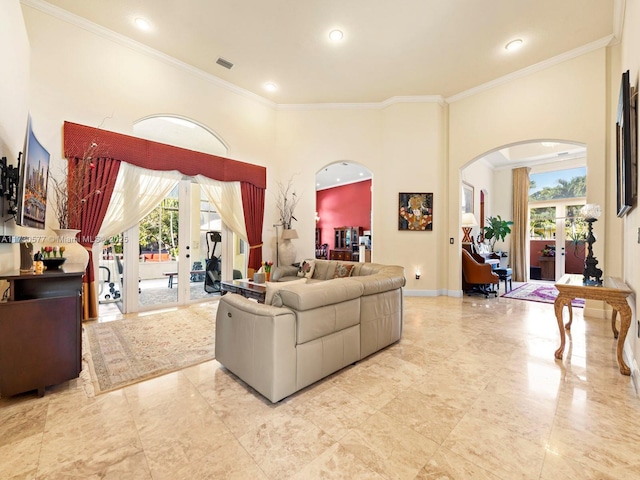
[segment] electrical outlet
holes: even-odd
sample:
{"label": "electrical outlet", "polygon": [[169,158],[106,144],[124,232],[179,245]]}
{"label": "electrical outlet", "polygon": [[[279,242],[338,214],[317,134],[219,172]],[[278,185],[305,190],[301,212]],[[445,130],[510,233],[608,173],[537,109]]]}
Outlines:
{"label": "electrical outlet", "polygon": [[[454,243],[454,239],[452,236],[450,239],[450,244],[453,245]],[[639,244],[640,242],[640,228],[639,230]]]}

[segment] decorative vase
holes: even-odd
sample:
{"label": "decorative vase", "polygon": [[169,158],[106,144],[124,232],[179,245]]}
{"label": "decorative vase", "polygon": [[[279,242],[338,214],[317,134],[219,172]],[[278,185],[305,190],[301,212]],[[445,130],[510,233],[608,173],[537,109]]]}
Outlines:
{"label": "decorative vase", "polygon": [[57,239],[52,243],[65,247],[64,257],[66,257],[68,264],[77,264],[82,265],[86,270],[89,260],[89,254],[85,247],[77,242],[77,235],[82,230],[74,229],[54,229],[53,231],[57,234]]}
{"label": "decorative vase", "polygon": [[291,266],[295,261],[297,252],[295,247],[291,240],[299,238],[295,229],[285,229],[282,233],[280,242],[279,242],[277,251],[278,255],[278,266]]}
{"label": "decorative vase", "polygon": [[288,266],[292,265],[295,261],[296,255],[296,249],[291,240],[285,239],[280,242],[278,246],[278,250],[279,266]]}

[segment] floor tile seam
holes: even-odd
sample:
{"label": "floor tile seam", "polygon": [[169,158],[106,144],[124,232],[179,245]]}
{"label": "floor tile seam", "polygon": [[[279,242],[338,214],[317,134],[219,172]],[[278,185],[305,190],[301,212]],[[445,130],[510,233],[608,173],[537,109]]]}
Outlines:
{"label": "floor tile seam", "polygon": [[488,474],[496,476],[495,473],[488,470],[483,466],[482,466],[454,451],[448,448],[441,444],[429,460],[433,459],[437,454],[441,454],[442,451],[446,451],[451,453],[451,454],[456,456],[471,464],[477,468]]}
{"label": "floor tile seam", "polygon": [[364,424],[374,415],[377,413],[380,413],[380,409],[376,408],[365,401],[358,398],[336,385],[331,388],[336,388],[342,392],[346,395],[354,398],[359,402],[366,405],[370,409],[374,410],[374,413],[368,414],[364,419],[354,426],[350,426],[346,432],[338,438],[335,437],[325,430],[319,425],[307,416],[303,414],[304,419],[311,423],[329,437],[335,441],[339,443],[352,429],[361,427]]}
{"label": "floor tile seam", "polygon": [[[151,460],[148,455],[146,446],[141,434],[141,429],[143,426],[139,424],[132,410],[133,406],[131,402],[132,401],[127,394],[126,387],[122,387],[125,400],[127,404],[127,410],[130,416],[136,431],[136,436],[139,443],[141,452],[144,456],[147,470],[151,478],[154,478],[153,472],[151,468]],[[208,406],[211,408],[208,402],[204,399]],[[163,403],[168,403],[166,402],[160,402]],[[183,374],[183,376],[187,376]]]}

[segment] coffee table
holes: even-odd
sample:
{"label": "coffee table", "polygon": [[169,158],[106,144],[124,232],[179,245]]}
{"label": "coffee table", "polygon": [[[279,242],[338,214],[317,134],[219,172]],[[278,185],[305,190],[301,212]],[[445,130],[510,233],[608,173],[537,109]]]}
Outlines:
{"label": "coffee table", "polygon": [[265,303],[266,287],[264,284],[258,284],[245,279],[237,280],[221,281],[221,294],[223,295],[229,292],[238,294],[248,298],[257,300],[260,303]]}

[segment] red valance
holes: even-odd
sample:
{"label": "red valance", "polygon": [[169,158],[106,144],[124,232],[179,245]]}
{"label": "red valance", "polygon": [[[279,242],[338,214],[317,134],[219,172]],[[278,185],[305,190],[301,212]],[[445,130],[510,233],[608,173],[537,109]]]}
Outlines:
{"label": "red valance", "polygon": [[200,174],[215,180],[227,182],[237,181],[249,183],[259,188],[266,189],[266,168],[215,155],[207,154],[118,133],[107,131],[99,128],[86,126],[65,121],[63,133],[64,141],[64,158],[83,158],[91,143],[96,142],[99,146],[98,150],[100,157],[106,157],[125,162],[144,168],[163,171],[170,170],[177,170],[188,176],[194,176]]}

